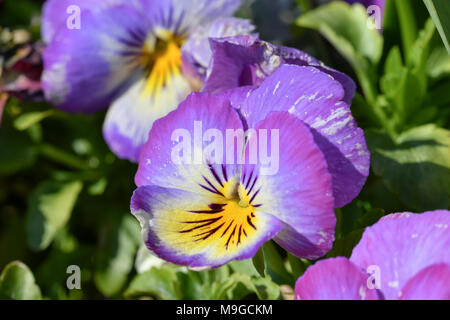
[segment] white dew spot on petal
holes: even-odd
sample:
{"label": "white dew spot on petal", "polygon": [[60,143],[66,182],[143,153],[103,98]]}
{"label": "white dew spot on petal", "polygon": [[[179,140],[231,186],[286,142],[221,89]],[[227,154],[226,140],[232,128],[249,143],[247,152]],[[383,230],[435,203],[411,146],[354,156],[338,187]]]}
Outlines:
{"label": "white dew spot on petal", "polygon": [[399,286],[399,282],[397,281],[389,281],[388,284],[389,287],[396,288]]}
{"label": "white dew spot on petal", "polygon": [[440,228],[447,229],[448,227],[448,225],[446,224],[435,224],[435,227]]}
{"label": "white dew spot on petal", "polygon": [[272,93],[274,96],[276,93],[276,92],[278,89],[280,85],[280,82],[282,81],[278,81]]}
{"label": "white dew spot on petal", "polygon": [[414,239],[418,237],[418,234],[416,233],[414,234],[413,235],[412,233],[411,238]]}
{"label": "white dew spot on petal", "polygon": [[323,130],[323,133],[327,135],[334,135],[340,130],[346,126],[349,122],[353,120],[353,118],[351,115],[344,119],[344,120],[333,123],[331,126]]}
{"label": "white dew spot on petal", "polygon": [[366,293],[365,288],[366,287],[362,286],[359,289],[359,295],[361,296],[361,300],[365,300],[366,298]]}

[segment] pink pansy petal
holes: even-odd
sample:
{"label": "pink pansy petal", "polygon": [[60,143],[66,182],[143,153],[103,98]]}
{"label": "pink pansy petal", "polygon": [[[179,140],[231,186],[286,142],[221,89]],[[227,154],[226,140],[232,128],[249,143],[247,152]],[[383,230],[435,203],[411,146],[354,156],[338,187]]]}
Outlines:
{"label": "pink pansy petal", "polygon": [[374,225],[366,229],[360,242],[354,249],[350,260],[357,265],[366,270],[369,266],[375,266],[380,269],[381,289],[386,299],[398,299],[402,294],[402,289],[409,279],[425,268],[437,263],[445,263],[450,264],[450,220],[450,212],[443,210],[426,212],[421,214],[401,213],[390,215],[382,219]]}
{"label": "pink pansy petal", "polygon": [[424,269],[418,273],[407,282],[401,291],[402,293],[400,299],[405,300],[450,300],[450,264],[435,264]]}
{"label": "pink pansy petal", "polygon": [[[254,127],[258,136],[259,147],[257,152],[251,148],[254,137],[251,138],[247,148],[246,160],[241,177],[242,184],[251,188],[250,196],[254,205],[261,205],[259,209],[274,215],[286,224],[283,230],[273,239],[287,250],[300,257],[314,259],[323,255],[331,249],[334,238],[334,229],[336,220],[334,212],[331,179],[323,154],[315,143],[309,129],[300,120],[286,112],[274,112]],[[261,146],[266,141],[268,146],[267,153],[272,160],[270,166],[263,165],[262,155],[264,156]],[[253,153],[258,155],[258,166],[251,165],[250,157]],[[262,135],[265,131],[267,135],[267,139]]]}
{"label": "pink pansy petal", "polygon": [[368,277],[355,265],[346,258],[339,257],[319,261],[308,268],[304,274],[297,280],[295,288],[295,300],[377,300],[377,295],[376,289],[368,289],[367,282]]}

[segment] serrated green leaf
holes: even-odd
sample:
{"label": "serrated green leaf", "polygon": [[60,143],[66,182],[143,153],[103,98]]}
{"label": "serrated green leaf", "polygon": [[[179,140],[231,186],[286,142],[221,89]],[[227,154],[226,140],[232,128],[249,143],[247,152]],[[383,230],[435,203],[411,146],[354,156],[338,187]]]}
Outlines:
{"label": "serrated green leaf", "polygon": [[40,289],[35,282],[34,276],[28,267],[20,261],[13,261],[5,267],[0,276],[0,299],[23,300],[36,300],[41,299],[41,294]]}
{"label": "serrated green leaf", "polygon": [[47,181],[38,186],[33,192],[30,198],[26,221],[27,237],[30,248],[37,251],[46,249],[50,244],[58,231],[64,227],[70,218],[72,211],[82,187],[82,183],[78,181],[65,182]]}

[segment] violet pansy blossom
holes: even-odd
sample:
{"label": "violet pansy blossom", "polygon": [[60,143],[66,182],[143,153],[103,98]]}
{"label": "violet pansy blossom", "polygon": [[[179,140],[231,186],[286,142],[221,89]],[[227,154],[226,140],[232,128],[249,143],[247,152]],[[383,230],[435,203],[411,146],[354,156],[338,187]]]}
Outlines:
{"label": "violet pansy blossom", "polygon": [[[167,261],[192,267],[219,266],[233,259],[251,258],[265,241],[272,239],[285,249],[298,257],[314,259],[322,256],[331,249],[334,238],[335,217],[332,178],[324,153],[318,145],[310,128],[299,118],[288,111],[294,101],[309,93],[309,88],[318,92],[322,99],[300,105],[305,113],[330,108],[338,102],[326,96],[344,98],[344,89],[340,83],[319,69],[309,66],[282,65],[264,80],[256,90],[245,92],[239,88],[222,95],[213,95],[206,93],[191,94],[180,106],[165,117],[156,121],[142,150],[135,181],[138,187],[134,192],[131,202],[131,211],[140,221],[144,241],[150,251]],[[217,134],[193,145],[189,142],[188,155],[204,152],[200,162],[174,162],[173,157],[174,147],[199,134],[198,122],[204,132],[211,128]],[[251,162],[252,146],[261,145],[260,131],[266,132],[269,153],[278,155],[277,170],[269,174],[262,172],[266,165],[263,161]],[[224,153],[218,160],[205,150],[219,136],[227,136],[228,130],[255,130],[241,147],[235,140],[222,142]],[[279,109],[266,114],[258,121],[249,122],[231,105],[245,101],[247,109]],[[181,129],[186,132],[182,139],[174,139],[173,133]],[[244,155],[243,162],[227,160],[237,159],[240,154]],[[261,92],[267,92],[267,96],[261,97]],[[271,141],[277,134],[279,139]]]}
{"label": "violet pansy blossom", "polygon": [[372,226],[366,229],[358,245],[354,248],[350,259],[342,257],[323,260],[308,268],[303,276],[299,278],[296,284],[296,299],[321,299],[344,300],[376,299],[435,300],[450,300],[450,211],[438,210],[417,214],[405,212],[388,215]]}
{"label": "violet pansy blossom", "polygon": [[[320,61],[297,49],[285,47],[278,47],[251,36],[239,36],[210,40],[213,53],[204,86],[202,90],[210,93],[229,96],[233,105],[251,126],[263,119],[272,111],[287,111],[301,120],[309,127],[317,144],[326,158],[329,171],[332,177],[335,207],[341,207],[347,204],[358,195],[369,174],[370,154],[367,148],[363,131],[358,127],[351,113],[350,105],[355,93],[355,84],[347,75],[326,66]],[[311,66],[320,73],[308,75],[292,72],[287,77],[266,79],[280,67],[287,64],[305,66]],[[324,73],[331,80],[328,88],[321,86],[322,82],[315,82],[317,78],[322,78]],[[265,81],[271,82],[273,92],[260,85]],[[277,101],[283,99],[283,104]],[[253,92],[250,99],[249,92]]]}
{"label": "violet pansy blossom", "polygon": [[174,109],[189,93],[200,89],[211,52],[204,49],[208,44],[207,36],[219,37],[253,33],[254,28],[248,21],[230,17],[240,5],[240,0],[191,0],[47,0],[43,10],[42,36],[48,45],[44,53],[43,87],[47,99],[60,109],[70,112],[92,113],[109,106],[103,129],[105,139],[112,151],[120,157],[137,162],[141,148],[154,121],[164,116]]}

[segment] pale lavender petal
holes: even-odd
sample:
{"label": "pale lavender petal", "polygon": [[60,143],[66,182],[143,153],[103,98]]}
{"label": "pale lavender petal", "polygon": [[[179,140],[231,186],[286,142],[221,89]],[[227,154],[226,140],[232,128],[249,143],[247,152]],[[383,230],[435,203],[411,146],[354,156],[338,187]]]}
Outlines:
{"label": "pale lavender petal", "polygon": [[365,269],[371,266],[376,266],[380,269],[381,289],[386,299],[398,299],[402,294],[402,289],[411,278],[423,269],[437,263],[443,263],[450,264],[450,216],[450,212],[442,210],[426,212],[421,214],[403,213],[391,215],[381,220],[371,227],[366,229],[360,242],[354,249],[350,260]]}
{"label": "pale lavender petal", "polygon": [[365,182],[369,172],[370,155],[367,148],[363,131],[357,125],[347,104],[343,102],[344,92],[342,85],[327,74],[313,67],[305,67],[290,65],[283,65],[264,81],[262,85],[253,91],[245,102],[241,104],[240,112],[247,121],[249,127],[253,127],[257,122],[263,119],[272,111],[286,111],[296,116],[309,126],[317,144],[327,160],[328,168],[333,180],[333,192],[335,200],[335,207],[343,207],[357,196]]}
{"label": "pale lavender petal", "polygon": [[295,288],[295,300],[376,300],[377,296],[376,289],[369,289],[367,285],[368,276],[355,265],[347,259],[342,257],[320,260],[308,268],[304,274],[297,280]]}
{"label": "pale lavender petal", "polygon": [[[249,192],[251,203],[259,209],[275,216],[284,223],[283,230],[273,239],[288,251],[299,257],[311,259],[315,259],[323,255],[331,249],[334,238],[334,231],[336,220],[334,212],[331,178],[323,155],[316,144],[310,131],[302,121],[286,112],[274,112],[254,127],[256,131],[250,134],[250,138],[246,152],[246,160],[241,177],[241,182]],[[254,141],[258,141],[258,149],[254,148]],[[266,151],[270,161],[265,161],[266,155]],[[258,165],[252,165],[257,158]],[[253,154],[258,157],[252,159]],[[262,146],[267,144],[267,148]]]}
{"label": "pale lavender petal", "polygon": [[143,232],[144,241],[149,249],[159,257],[173,263],[195,267],[201,267],[208,266],[217,267],[226,263],[233,259],[247,259],[253,257],[261,245],[266,241],[270,239],[281,229],[282,225],[274,216],[258,212],[258,220],[253,222],[256,230],[248,230],[245,237],[243,236],[237,244],[228,246],[227,238],[219,236],[226,228],[229,211],[228,204],[221,205],[219,210],[214,207],[213,198],[197,193],[154,186],[144,186],[139,188],[134,192],[131,202],[131,210],[140,222]]}
{"label": "pale lavender petal", "polygon": [[450,300],[450,264],[435,264],[422,270],[409,280],[402,289],[402,294],[400,299],[405,300]]}
{"label": "pale lavender petal", "polygon": [[143,97],[144,89],[148,80],[137,81],[130,89],[119,98],[113,102],[107,113],[103,128],[103,132],[105,140],[112,151],[121,158],[128,159],[134,162],[138,162],[141,148],[147,140],[149,132],[153,124],[156,120],[165,116],[177,107],[180,102],[184,100],[191,90],[188,81],[181,75],[170,75],[171,80],[160,91],[157,95],[147,97]]}

